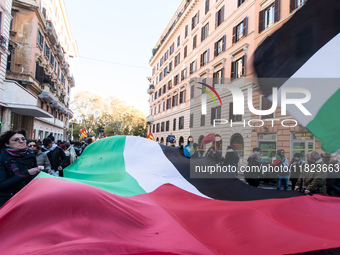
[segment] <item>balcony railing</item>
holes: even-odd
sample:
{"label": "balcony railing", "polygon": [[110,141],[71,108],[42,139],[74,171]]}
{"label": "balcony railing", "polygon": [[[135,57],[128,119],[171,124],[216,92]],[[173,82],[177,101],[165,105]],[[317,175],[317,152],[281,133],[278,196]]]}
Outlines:
{"label": "balcony railing", "polygon": [[51,43],[55,45],[56,43],[57,45],[58,39],[58,38],[55,30],[53,24],[49,21],[47,21],[47,26],[45,30],[45,34],[49,39]]}

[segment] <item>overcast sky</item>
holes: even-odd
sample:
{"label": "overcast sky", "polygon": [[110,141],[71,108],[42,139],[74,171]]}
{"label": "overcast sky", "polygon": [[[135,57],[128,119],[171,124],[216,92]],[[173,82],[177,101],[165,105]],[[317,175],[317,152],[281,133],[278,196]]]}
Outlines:
{"label": "overcast sky", "polygon": [[71,66],[77,86],[72,89],[71,100],[78,91],[89,91],[104,97],[113,96],[140,110],[148,116],[148,94],[146,93],[149,83],[146,77],[151,76],[151,69],[148,64],[151,57],[151,52],[171,18],[180,4],[182,0],[127,0],[123,1],[111,0],[103,0],[95,2],[87,0],[64,0],[73,37],[77,41],[79,56],[71,61]]}

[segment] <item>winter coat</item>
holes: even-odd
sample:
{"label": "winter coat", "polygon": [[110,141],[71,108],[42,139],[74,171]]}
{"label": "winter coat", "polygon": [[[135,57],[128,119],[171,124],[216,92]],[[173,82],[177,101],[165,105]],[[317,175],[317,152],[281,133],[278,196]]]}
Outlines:
{"label": "winter coat", "polygon": [[36,155],[37,165],[40,166],[44,166],[43,172],[44,171],[45,172],[49,172],[47,171],[51,170],[51,165],[49,160],[46,154],[44,153],[43,153],[40,149]]}
{"label": "winter coat", "polygon": [[320,171],[319,173],[317,170],[320,166],[322,170],[322,166],[326,164],[320,159],[314,164],[305,164],[304,169],[301,174],[295,186],[299,186],[302,191],[304,188],[308,190],[313,194],[319,193],[323,194],[327,194],[326,183],[327,172]]}
{"label": "winter coat", "polygon": [[[37,167],[37,163],[35,154],[32,150],[27,150],[26,154],[21,158],[10,155],[4,148],[0,152],[0,207],[7,201],[15,194],[23,188],[28,182],[35,177],[28,173],[28,170],[32,168]],[[17,172],[16,174],[13,172]]]}
{"label": "winter coat", "polygon": [[44,148],[41,150],[45,153],[46,153],[50,162],[52,170],[53,170],[57,171],[59,166],[60,166],[63,168],[65,167],[66,163],[67,160],[64,152],[63,149],[55,145],[49,150],[49,151]]}

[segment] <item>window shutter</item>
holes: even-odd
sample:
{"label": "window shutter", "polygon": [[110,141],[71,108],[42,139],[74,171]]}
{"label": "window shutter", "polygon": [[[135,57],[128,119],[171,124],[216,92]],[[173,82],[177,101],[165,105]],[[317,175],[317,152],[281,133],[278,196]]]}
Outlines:
{"label": "window shutter", "polygon": [[247,36],[248,32],[248,17],[246,17],[243,22],[243,35],[244,37]]}
{"label": "window shutter", "polygon": [[233,103],[229,103],[229,121],[232,120],[233,120]]}
{"label": "window shutter", "polygon": [[198,9],[197,16],[197,25],[199,22],[199,11]]}
{"label": "window shutter", "polygon": [[245,76],[246,74],[246,56],[245,54],[242,58],[242,76]]}
{"label": "window shutter", "polygon": [[280,0],[275,0],[274,9],[275,9],[274,18],[274,22],[276,22],[280,20]]}
{"label": "window shutter", "polygon": [[217,56],[217,52],[218,42],[215,42],[214,49],[214,56],[216,57]]}
{"label": "window shutter", "polygon": [[221,9],[221,13],[220,22],[221,24],[224,20],[224,11],[225,7],[224,5]]}
{"label": "window shutter", "polygon": [[203,40],[204,37],[204,27],[202,27],[201,30],[201,43],[204,39]]}
{"label": "window shutter", "polygon": [[215,118],[215,108],[211,108],[211,125],[213,125],[213,121]]}
{"label": "window shutter", "polygon": [[209,63],[209,47],[207,50],[207,63]]}
{"label": "window shutter", "polygon": [[223,85],[224,73],[224,68],[222,68],[221,71],[221,82]]}
{"label": "window shutter", "polygon": [[221,119],[221,106],[218,106],[217,109],[217,119]]}
{"label": "window shutter", "polygon": [[218,27],[219,24],[218,23],[219,12],[217,11],[215,14],[215,28]]}
{"label": "window shutter", "polygon": [[234,79],[235,77],[235,72],[234,68],[235,66],[235,62],[232,62],[231,65],[231,79]]}
{"label": "window shutter", "polygon": [[183,103],[186,102],[186,90],[184,90],[183,93]]}
{"label": "window shutter", "polygon": [[194,28],[194,23],[195,17],[193,17],[192,20],[192,31]]}
{"label": "window shutter", "polygon": [[261,33],[264,29],[264,21],[265,23],[264,18],[264,16],[265,10],[263,10],[259,12],[259,33]]}
{"label": "window shutter", "polygon": [[236,36],[237,26],[235,26],[234,28],[233,26],[233,31],[232,42],[233,44],[236,43]]}
{"label": "window shutter", "polygon": [[296,1],[297,0],[290,0],[290,12],[291,12],[297,8]]}
{"label": "window shutter", "polygon": [[222,45],[222,50],[224,53],[225,49],[226,35],[223,36]]}
{"label": "window shutter", "polygon": [[203,65],[204,53],[202,53],[200,57],[200,65],[202,68]]}

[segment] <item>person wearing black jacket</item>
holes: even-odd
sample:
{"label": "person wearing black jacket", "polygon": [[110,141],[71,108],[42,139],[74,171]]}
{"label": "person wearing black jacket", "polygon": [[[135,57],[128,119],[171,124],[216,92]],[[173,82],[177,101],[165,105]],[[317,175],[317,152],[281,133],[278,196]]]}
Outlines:
{"label": "person wearing black jacket", "polygon": [[35,154],[33,151],[28,149],[26,145],[26,132],[23,130],[19,131],[8,131],[0,137],[0,206],[7,202],[10,198],[22,189],[28,182],[32,180],[34,176],[38,174],[41,170],[37,165]]}
{"label": "person wearing black jacket", "polygon": [[63,175],[63,168],[66,166],[67,160],[66,156],[62,148],[59,147],[55,144],[51,142],[53,141],[49,138],[45,138],[43,141],[43,146],[42,151],[47,154],[51,164],[52,172],[53,173],[62,177]]}

